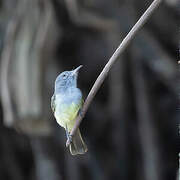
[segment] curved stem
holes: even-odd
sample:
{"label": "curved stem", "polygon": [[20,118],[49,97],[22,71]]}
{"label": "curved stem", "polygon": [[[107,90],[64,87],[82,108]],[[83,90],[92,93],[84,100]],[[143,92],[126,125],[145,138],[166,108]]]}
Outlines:
{"label": "curved stem", "polygon": [[[109,60],[95,82],[87,97],[85,102],[82,108],[82,112],[81,115],[78,115],[75,125],[72,130],[70,134],[72,136],[73,136],[78,128],[88,109],[91,103],[97,92],[101,86],[109,72],[109,71],[114,63],[115,63],[122,52],[124,51],[136,34],[147,21],[150,17],[152,14],[160,4],[162,0],[154,0],[152,3],[140,18],[127,35],[123,40],[112,56]],[[66,144],[67,146],[71,143],[69,142],[71,141],[67,140]]]}

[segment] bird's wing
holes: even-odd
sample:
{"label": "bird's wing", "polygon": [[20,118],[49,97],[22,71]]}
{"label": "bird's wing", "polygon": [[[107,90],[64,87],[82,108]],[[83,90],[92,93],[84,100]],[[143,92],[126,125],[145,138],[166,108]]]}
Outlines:
{"label": "bird's wing", "polygon": [[51,108],[54,113],[55,111],[55,105],[56,107],[55,102],[55,95],[53,93],[53,96],[51,98]]}

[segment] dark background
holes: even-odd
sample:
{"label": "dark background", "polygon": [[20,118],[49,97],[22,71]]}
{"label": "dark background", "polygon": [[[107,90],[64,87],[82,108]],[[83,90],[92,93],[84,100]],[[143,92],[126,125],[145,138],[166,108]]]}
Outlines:
{"label": "dark background", "polygon": [[0,117],[0,180],[79,180],[83,179],[90,180],[108,180],[113,179],[130,180],[172,180],[177,178],[178,160],[178,149],[177,145],[178,127],[178,67],[179,11],[178,0],[164,1],[137,35],[113,67],[92,103],[81,125],[81,131],[89,150],[86,155],[76,156],[71,156],[69,150],[65,148],[66,139],[64,130],[57,125],[50,108],[50,99],[53,93],[54,81],[57,75],[64,70],[70,70],[82,64],[83,66],[79,75],[78,85],[81,89],[85,98],[102,69],[122,40],[152,1],[148,0],[83,0],[0,0],[0,92],[1,96]]}

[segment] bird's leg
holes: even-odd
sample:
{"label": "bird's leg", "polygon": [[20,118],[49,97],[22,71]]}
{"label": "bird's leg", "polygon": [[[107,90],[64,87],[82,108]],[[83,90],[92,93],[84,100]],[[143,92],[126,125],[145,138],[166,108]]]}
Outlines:
{"label": "bird's leg", "polygon": [[68,130],[67,126],[67,124],[65,129],[66,131],[66,136],[68,140],[69,134]]}
{"label": "bird's leg", "polygon": [[83,116],[82,109],[79,109],[78,114],[79,115],[82,117]]}
{"label": "bird's leg", "polygon": [[[66,126],[66,130],[65,128],[66,132],[66,136],[69,142],[71,143],[72,141],[72,135],[70,135],[69,131],[68,133],[67,123]],[[66,144],[66,146],[67,146],[67,145]]]}

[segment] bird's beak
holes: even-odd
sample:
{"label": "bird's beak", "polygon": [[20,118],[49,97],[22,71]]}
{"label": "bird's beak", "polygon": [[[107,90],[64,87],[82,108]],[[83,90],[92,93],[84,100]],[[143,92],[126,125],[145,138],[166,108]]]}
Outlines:
{"label": "bird's beak", "polygon": [[79,66],[75,69],[72,71],[73,75],[78,75],[79,70],[84,66],[81,65]]}

